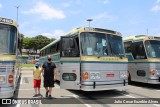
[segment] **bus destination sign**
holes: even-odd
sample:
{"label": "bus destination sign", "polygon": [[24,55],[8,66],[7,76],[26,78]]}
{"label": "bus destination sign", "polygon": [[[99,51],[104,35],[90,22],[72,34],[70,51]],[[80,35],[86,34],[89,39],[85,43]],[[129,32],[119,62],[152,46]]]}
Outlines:
{"label": "bus destination sign", "polygon": [[0,17],[0,22],[8,24],[12,24],[13,22],[13,20]]}

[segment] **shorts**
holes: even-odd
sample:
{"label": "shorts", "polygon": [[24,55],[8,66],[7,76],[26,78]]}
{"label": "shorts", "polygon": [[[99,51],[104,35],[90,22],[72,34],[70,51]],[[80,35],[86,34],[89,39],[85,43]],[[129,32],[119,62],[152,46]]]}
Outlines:
{"label": "shorts", "polygon": [[41,82],[41,80],[38,80],[34,79],[34,88],[40,88]]}
{"label": "shorts", "polygon": [[48,79],[44,79],[44,87],[54,87],[54,81],[51,77],[51,79],[46,78]]}

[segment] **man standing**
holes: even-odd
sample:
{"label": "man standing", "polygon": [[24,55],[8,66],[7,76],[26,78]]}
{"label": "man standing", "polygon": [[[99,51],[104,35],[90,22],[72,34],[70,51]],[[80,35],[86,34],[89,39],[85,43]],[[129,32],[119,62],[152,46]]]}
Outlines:
{"label": "man standing", "polygon": [[43,74],[44,78],[44,86],[46,90],[46,97],[50,98],[51,99],[52,99],[51,92],[52,94],[52,89],[54,86],[54,82],[56,79],[56,67],[55,62],[54,64],[51,60],[51,56],[47,56],[48,61],[43,64],[41,72],[44,72],[44,76]]}

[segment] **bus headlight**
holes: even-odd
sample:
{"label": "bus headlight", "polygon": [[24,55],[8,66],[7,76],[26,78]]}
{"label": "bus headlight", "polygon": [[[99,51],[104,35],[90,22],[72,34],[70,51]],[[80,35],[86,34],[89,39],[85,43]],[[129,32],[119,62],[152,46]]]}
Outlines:
{"label": "bus headlight", "polygon": [[14,78],[14,76],[13,75],[9,75],[8,78],[8,83],[13,84]]}
{"label": "bus headlight", "polygon": [[158,77],[160,76],[159,72],[157,71],[159,70],[150,69],[150,73],[149,71],[150,75],[153,75],[154,77],[154,75]]}
{"label": "bus headlight", "polygon": [[88,78],[88,72],[84,72],[83,74],[82,72],[82,78],[85,80],[89,79]]}
{"label": "bus headlight", "polygon": [[150,69],[150,73],[149,71],[150,75],[155,75],[155,70],[154,69]]}
{"label": "bus headlight", "polygon": [[90,75],[90,79],[94,80],[97,79],[95,80],[100,79],[100,73],[98,72],[91,72]]}
{"label": "bus headlight", "polygon": [[120,72],[120,78],[123,79],[127,79],[127,72]]}

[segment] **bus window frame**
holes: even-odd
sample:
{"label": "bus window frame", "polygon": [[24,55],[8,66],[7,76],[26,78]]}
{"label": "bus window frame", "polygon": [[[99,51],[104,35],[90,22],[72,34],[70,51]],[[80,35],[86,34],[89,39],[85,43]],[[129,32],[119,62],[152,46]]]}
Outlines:
{"label": "bus window frame", "polygon": [[[107,32],[91,32],[87,31],[89,32],[80,32],[79,35],[79,41],[80,55],[83,56],[96,56],[100,57],[98,56],[103,57],[116,57],[119,55],[111,55],[113,54],[112,50],[113,52],[112,47],[111,45],[112,45],[110,41],[108,41],[112,39],[111,35],[112,36],[121,37],[122,41],[122,47],[124,48],[124,47],[122,36],[119,36],[114,34],[110,34]],[[107,46],[109,47],[105,48],[108,50],[108,55],[102,55],[104,56],[96,55],[85,55],[82,53],[83,49],[82,48],[81,38],[82,34],[81,36],[82,33],[96,33],[103,34],[107,36]],[[124,56],[122,57],[125,57],[125,48],[124,50],[123,48],[123,52]]]}
{"label": "bus window frame", "polygon": [[[80,57],[80,51],[81,53],[80,48],[80,46],[77,46],[80,44],[76,42],[80,42],[78,41],[80,40],[76,41],[77,37],[79,39],[78,35],[75,36],[61,36],[60,45],[60,57],[75,57]],[[75,47],[76,51],[78,51],[77,54],[79,55],[75,56],[70,56],[72,55],[67,56],[63,55],[65,56],[62,55],[62,45],[63,41],[62,43],[62,38],[73,38],[73,42],[74,42],[76,46]],[[76,47],[77,47],[77,48],[76,49]]]}
{"label": "bus window frame", "polygon": [[[143,41],[134,42],[131,44],[131,50],[134,60],[144,60],[144,59],[147,59],[148,57],[146,53],[146,49]],[[142,45],[142,47],[141,47],[142,49],[141,50],[139,49],[139,51],[140,53],[138,53],[139,54],[139,58],[137,57],[137,52],[135,51],[136,50],[136,44],[138,44],[137,46],[139,46]],[[144,54],[145,54],[144,58],[142,57],[142,55],[141,55],[142,53],[141,52],[142,52],[142,49],[144,50]],[[134,53],[136,53],[134,54]],[[141,52],[140,51],[141,51]],[[136,55],[135,54],[136,54]]]}

